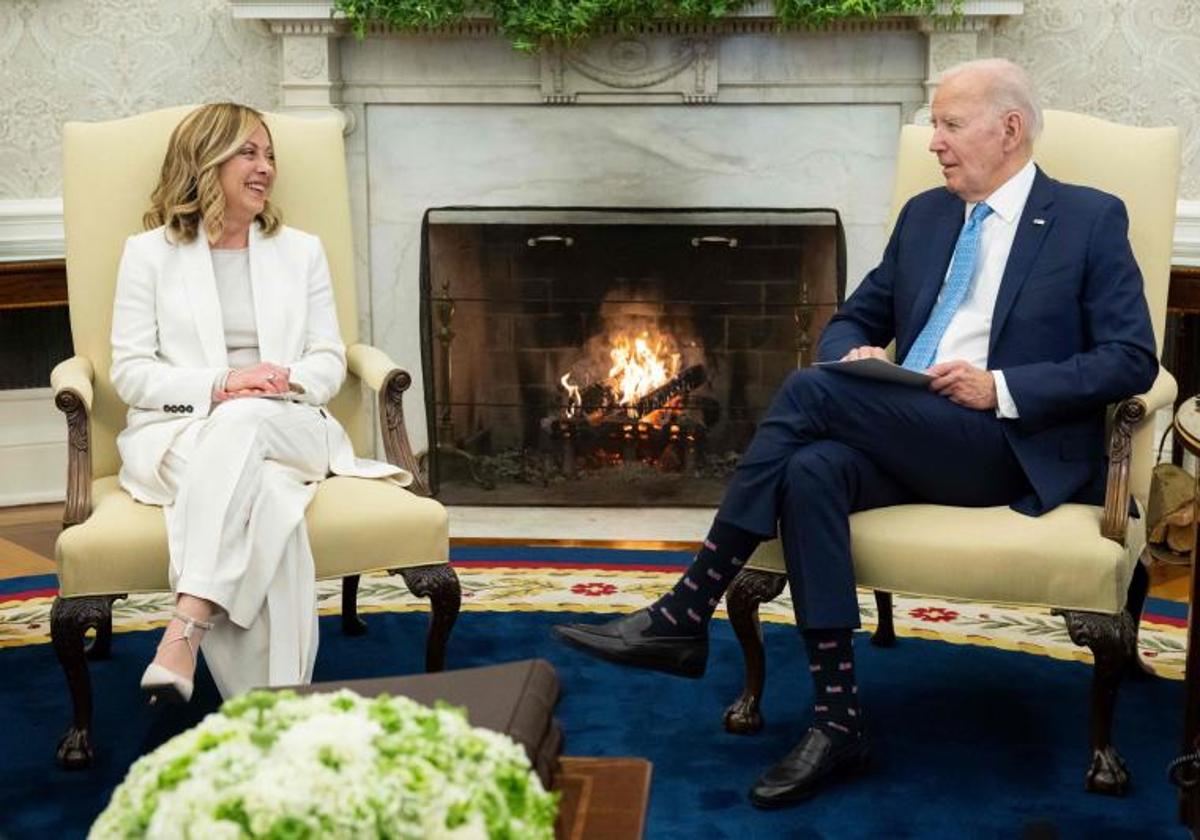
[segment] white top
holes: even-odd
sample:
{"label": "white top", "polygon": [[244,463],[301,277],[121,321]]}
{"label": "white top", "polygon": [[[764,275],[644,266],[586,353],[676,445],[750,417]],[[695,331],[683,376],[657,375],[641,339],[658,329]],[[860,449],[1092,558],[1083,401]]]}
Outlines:
{"label": "white top", "polygon": [[260,356],[254,303],[249,270],[249,249],[212,249],[211,254],[222,318],[229,366],[235,369],[250,366],[261,362]]}
{"label": "white top", "polygon": [[[1026,165],[984,200],[994,211],[983,221],[974,274],[966,296],[954,314],[939,344],[934,363],[961,359],[980,369],[986,369],[992,318],[1000,285],[1015,237],[1017,226],[1032,187],[1037,170],[1031,159]],[[1002,371],[992,371],[997,393],[997,417],[1016,419],[1020,415],[1010,394]],[[975,206],[975,202],[965,206],[964,225]]]}

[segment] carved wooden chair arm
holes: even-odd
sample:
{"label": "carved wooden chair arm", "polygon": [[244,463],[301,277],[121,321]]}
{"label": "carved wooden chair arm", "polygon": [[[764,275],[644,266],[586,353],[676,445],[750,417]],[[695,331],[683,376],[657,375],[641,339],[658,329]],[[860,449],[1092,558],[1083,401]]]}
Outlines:
{"label": "carved wooden chair arm", "polygon": [[410,489],[419,495],[429,495],[428,483],[418,460],[413,453],[405,427],[402,400],[403,394],[411,386],[411,375],[393,362],[383,351],[369,345],[357,343],[347,348],[347,369],[377,394],[381,434],[387,459],[391,463],[407,470],[415,477]]}
{"label": "carved wooden chair arm", "polygon": [[1172,406],[1177,392],[1177,383],[1168,371],[1160,367],[1159,373],[1149,392],[1125,399],[1115,407],[1108,447],[1109,462],[1102,530],[1103,537],[1124,544],[1129,512],[1130,490],[1129,485],[1132,454],[1132,442],[1134,431],[1144,421],[1152,418],[1159,409]]}
{"label": "carved wooden chair arm", "polygon": [[64,528],[83,522],[91,513],[91,487],[92,481],[89,416],[92,407],[94,368],[86,357],[74,356],[58,364],[51,373],[51,385],[56,406],[66,415],[68,430],[68,461],[67,492],[63,518]]}

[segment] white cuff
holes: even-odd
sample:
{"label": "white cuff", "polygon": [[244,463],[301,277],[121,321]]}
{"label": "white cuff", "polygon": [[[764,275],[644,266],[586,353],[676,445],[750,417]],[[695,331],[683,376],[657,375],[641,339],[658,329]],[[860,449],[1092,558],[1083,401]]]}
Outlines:
{"label": "white cuff", "polygon": [[994,381],[997,401],[996,416],[1003,419],[1019,419],[1019,411],[1008,389],[1003,371],[991,371]]}

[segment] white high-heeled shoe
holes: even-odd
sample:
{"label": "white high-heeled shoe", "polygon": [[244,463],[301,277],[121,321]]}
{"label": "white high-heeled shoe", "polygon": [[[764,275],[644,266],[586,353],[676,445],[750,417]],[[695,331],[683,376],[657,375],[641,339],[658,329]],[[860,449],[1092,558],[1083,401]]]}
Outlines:
{"label": "white high-heeled shoe", "polygon": [[[149,704],[154,704],[161,699],[169,703],[185,704],[190,701],[194,688],[193,680],[152,661],[147,667],[142,676],[140,684],[141,690],[148,698]],[[193,630],[197,628],[204,631],[212,630],[213,622],[199,620],[177,611],[172,616],[184,622],[184,627],[181,635],[161,641],[158,648],[181,641],[185,643],[191,655],[194,671],[197,663],[198,645],[192,643]]]}

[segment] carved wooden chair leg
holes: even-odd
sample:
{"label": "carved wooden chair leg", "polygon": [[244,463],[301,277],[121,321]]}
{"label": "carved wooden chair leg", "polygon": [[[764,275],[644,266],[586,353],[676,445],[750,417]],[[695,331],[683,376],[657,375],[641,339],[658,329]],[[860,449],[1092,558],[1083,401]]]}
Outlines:
{"label": "carved wooden chair leg", "polygon": [[359,616],[357,610],[357,597],[360,579],[360,575],[343,576],[342,583],[341,614],[341,624],[343,634],[352,637],[364,635],[367,631],[367,625]]}
{"label": "carved wooden chair leg", "polygon": [[57,746],[57,761],[65,769],[81,769],[90,766],[93,756],[90,734],[92,718],[92,694],[85,647],[85,634],[89,628],[98,629],[111,619],[111,600],[104,596],[71,598],[56,597],[51,610],[50,627],[52,644],[65,675],[73,706],[72,722]]}
{"label": "carved wooden chair leg", "polygon": [[1091,693],[1090,728],[1092,760],[1085,776],[1085,789],[1090,792],[1121,796],[1126,792],[1130,777],[1124,761],[1111,741],[1112,725],[1118,688],[1122,677],[1135,653],[1135,638],[1132,618],[1124,611],[1114,615],[1062,610],[1054,610],[1064,617],[1070,637],[1078,645],[1085,645],[1091,649],[1095,660]]}
{"label": "carved wooden chair leg", "polygon": [[1146,567],[1140,560],[1135,565],[1134,572],[1128,589],[1125,610],[1130,616],[1133,622],[1134,654],[1127,669],[1126,677],[1135,680],[1142,680],[1156,677],[1154,670],[1137,655],[1136,639],[1140,628],[1140,623],[1150,585],[1150,576]]}
{"label": "carved wooden chair leg", "polygon": [[877,607],[878,623],[875,631],[871,637],[871,644],[880,647],[891,647],[895,645],[896,640],[893,617],[893,604],[892,593],[875,589],[874,596]]}
{"label": "carved wooden chair leg", "polygon": [[392,574],[399,572],[413,595],[430,598],[431,610],[426,649],[426,672],[434,672],[444,670],[446,646],[461,606],[461,588],[456,573],[448,564],[434,565],[393,570]]}
{"label": "carved wooden chair leg", "polygon": [[120,598],[126,597],[126,595],[115,595],[104,598],[104,615],[95,627],[95,636],[90,640],[85,639],[85,653],[88,660],[97,661],[109,658],[111,654],[112,638],[112,605]]}
{"label": "carved wooden chair leg", "polygon": [[763,719],[759,708],[765,680],[765,656],[758,613],[760,605],[778,596],[786,584],[786,575],[744,568],[735,578],[726,593],[726,606],[730,621],[741,646],[745,660],[746,674],[745,686],[740,696],[724,711],[724,727],[727,732],[738,734],[753,734],[763,727]]}

